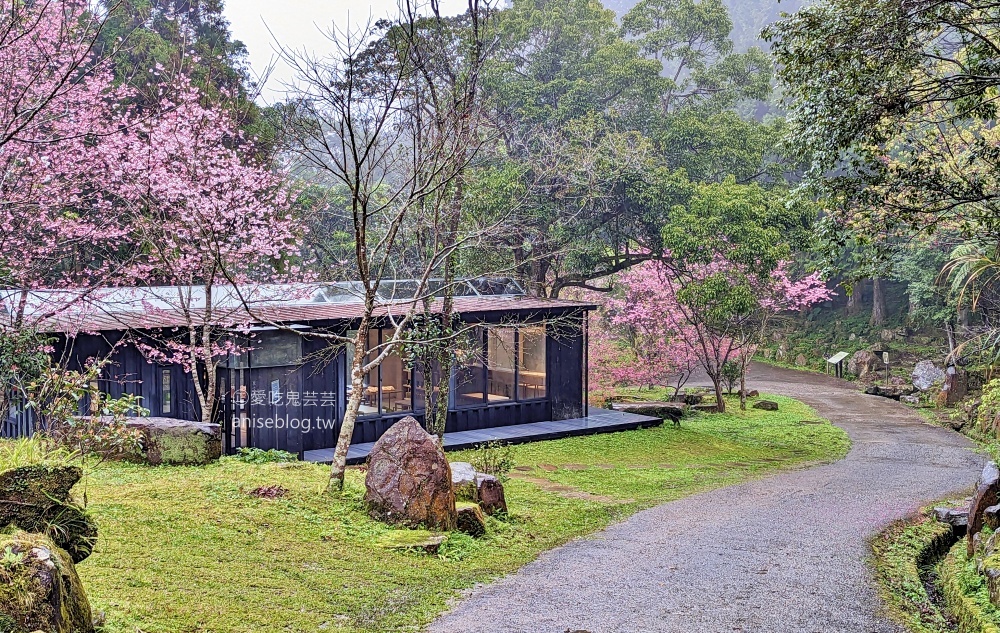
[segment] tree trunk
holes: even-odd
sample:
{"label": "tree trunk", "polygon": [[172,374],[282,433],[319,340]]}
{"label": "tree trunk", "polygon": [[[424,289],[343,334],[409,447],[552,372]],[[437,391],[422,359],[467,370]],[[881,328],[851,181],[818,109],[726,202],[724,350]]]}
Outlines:
{"label": "tree trunk", "polygon": [[886,320],[886,306],[883,285],[881,278],[872,278],[873,297],[872,302],[872,309],[870,323],[873,326],[880,326],[884,324]]}
{"label": "tree trunk", "polygon": [[865,281],[863,279],[853,286],[851,294],[847,298],[846,313],[849,315],[855,315],[861,312]]}
{"label": "tree trunk", "polygon": [[741,362],[740,385],[740,408],[742,412],[746,410],[747,397],[746,390],[746,380],[747,362]]}
{"label": "tree trunk", "polygon": [[365,320],[360,326],[355,337],[354,352],[351,367],[351,394],[348,401],[332,462],[327,492],[333,494],[338,494],[343,491],[347,456],[350,446],[364,393],[364,376],[363,370],[367,348],[369,325]]}
{"label": "tree trunk", "polygon": [[717,413],[725,413],[726,406],[723,392],[721,374],[709,375],[713,383],[715,393],[717,400]]}

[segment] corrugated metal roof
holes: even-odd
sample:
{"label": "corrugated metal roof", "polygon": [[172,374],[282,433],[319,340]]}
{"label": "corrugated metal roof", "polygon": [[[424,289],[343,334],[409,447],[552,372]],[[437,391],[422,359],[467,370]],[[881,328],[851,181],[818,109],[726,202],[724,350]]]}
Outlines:
{"label": "corrugated metal roof", "polygon": [[[64,312],[43,322],[40,329],[47,332],[73,333],[107,331],[130,329],[161,329],[189,326],[189,319],[193,325],[201,325],[205,321],[204,307],[198,307],[187,311],[165,308],[120,309],[122,305],[108,306],[90,304],[83,309]],[[229,306],[212,310],[211,321],[217,326],[238,328],[256,324],[309,322],[360,318],[364,308],[362,303],[272,303],[256,306]],[[498,296],[456,297],[454,301],[455,312],[465,314],[516,311],[533,311],[544,312],[553,310],[594,309],[594,305],[575,301],[526,297]],[[379,306],[375,312],[376,317],[394,314],[402,316],[411,308],[413,302],[396,302]],[[440,310],[442,303],[439,299],[431,308],[435,311]]]}

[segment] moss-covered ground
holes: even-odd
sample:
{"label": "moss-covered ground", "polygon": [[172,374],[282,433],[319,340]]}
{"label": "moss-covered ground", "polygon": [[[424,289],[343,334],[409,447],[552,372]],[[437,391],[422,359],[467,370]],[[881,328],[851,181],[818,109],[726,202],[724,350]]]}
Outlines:
{"label": "moss-covered ground", "polygon": [[[153,467],[107,463],[88,476],[89,509],[100,523],[101,534],[96,553],[78,567],[95,609],[106,613],[105,632],[415,631],[439,614],[460,591],[517,569],[547,549],[595,531],[642,508],[704,490],[748,480],[780,470],[841,458],[849,447],[846,435],[803,404],[775,396],[782,409],[775,413],[752,410],[741,414],[734,400],[728,414],[687,417],[679,429],[670,425],[649,429],[544,442],[516,447],[517,469],[506,486],[511,515],[506,521],[488,519],[488,535],[478,540],[456,534],[449,537],[436,555],[383,548],[391,530],[367,517],[363,504],[363,472],[352,468],[342,499],[324,496],[326,468],[307,464],[248,464],[230,458],[208,467]],[[290,491],[280,499],[258,499],[247,494],[257,487],[277,484]],[[469,459],[470,453],[450,455],[453,460]]]}
{"label": "moss-covered ground", "polygon": [[871,540],[873,571],[890,616],[912,633],[940,633],[953,630],[949,615],[943,612],[934,596],[929,593],[925,581],[933,572],[933,566],[951,541],[951,527],[935,520],[924,513],[911,519],[894,523]]}

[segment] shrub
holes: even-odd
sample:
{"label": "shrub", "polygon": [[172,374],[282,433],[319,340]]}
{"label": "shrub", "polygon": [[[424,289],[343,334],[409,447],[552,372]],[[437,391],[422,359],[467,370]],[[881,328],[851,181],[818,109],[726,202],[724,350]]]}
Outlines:
{"label": "shrub", "polygon": [[276,449],[265,450],[258,448],[240,448],[232,458],[242,462],[252,464],[283,463],[299,461],[296,454]]}
{"label": "shrub", "polygon": [[725,362],[721,369],[721,374],[722,380],[726,387],[728,393],[732,394],[740,380],[741,374],[741,369],[740,364],[731,360]]}
{"label": "shrub", "polygon": [[[128,426],[127,421],[131,415],[145,416],[150,412],[141,406],[141,398],[129,393],[116,400],[100,391],[97,385],[103,368],[107,361],[90,363],[82,372],[51,367],[35,382],[29,385],[29,406],[37,412],[41,428],[56,442],[78,453],[83,460],[94,457],[100,460],[111,458],[130,458],[138,455],[141,448],[141,432]],[[89,398],[91,416],[80,416],[80,403]]]}
{"label": "shrub", "polygon": [[989,435],[992,439],[997,437],[997,426],[1000,421],[1000,379],[993,379],[983,387],[981,401],[977,413],[977,422],[978,430]]}
{"label": "shrub", "polygon": [[48,438],[41,436],[35,436],[27,438],[0,442],[0,472],[11,470],[28,466],[63,466],[67,465],[78,457],[77,453],[57,444]]}
{"label": "shrub", "polygon": [[493,441],[480,445],[476,448],[473,456],[470,461],[477,472],[496,476],[502,483],[508,480],[508,475],[515,465],[514,454],[514,447],[509,444],[497,441]]}

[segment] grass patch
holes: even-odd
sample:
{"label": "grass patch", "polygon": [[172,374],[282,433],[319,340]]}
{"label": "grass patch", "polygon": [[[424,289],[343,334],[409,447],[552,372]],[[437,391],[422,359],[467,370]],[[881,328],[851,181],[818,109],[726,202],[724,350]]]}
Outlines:
{"label": "grass patch", "polygon": [[947,607],[957,622],[959,631],[963,633],[1000,633],[1000,611],[990,602],[986,579],[977,572],[975,559],[967,558],[967,546],[964,540],[960,540],[952,548],[945,559],[940,563],[939,570],[940,585]]}
{"label": "grass patch", "polygon": [[[841,458],[850,446],[845,434],[796,401],[774,396],[782,409],[775,413],[754,410],[716,415],[700,415],[685,419],[682,425],[544,442],[516,447],[513,455],[520,468],[506,486],[511,516],[505,521],[488,518],[488,534],[480,539],[452,533],[435,555],[383,547],[399,533],[368,518],[363,505],[363,474],[355,468],[348,473],[345,496],[336,500],[322,495],[327,469],[309,464],[247,463],[231,458],[207,467],[151,467],[107,463],[90,475],[90,508],[101,528],[96,553],[78,567],[95,610],[107,612],[106,633],[176,633],[196,631],[417,631],[440,612],[462,590],[518,569],[547,549],[595,531],[642,508],[699,491],[744,481],[781,469]],[[279,499],[260,499],[248,492],[275,484],[289,491]],[[449,455],[454,460],[469,460],[471,452]]]}
{"label": "grass patch", "polygon": [[913,633],[937,633],[954,630],[950,622],[942,613],[928,592],[923,579],[951,540],[952,528],[923,514],[911,519],[895,522],[871,540],[872,555],[871,564],[883,599],[892,618]]}

